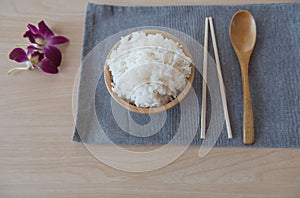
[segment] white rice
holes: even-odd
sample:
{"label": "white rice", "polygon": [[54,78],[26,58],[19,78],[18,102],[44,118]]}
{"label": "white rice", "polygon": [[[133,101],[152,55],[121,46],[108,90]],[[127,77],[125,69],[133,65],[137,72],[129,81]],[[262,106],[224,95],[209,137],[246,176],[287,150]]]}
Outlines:
{"label": "white rice", "polygon": [[121,42],[117,49],[113,50],[107,62],[113,79],[112,86],[112,90],[121,98],[139,107],[157,107],[165,104],[177,97],[184,88],[191,73],[191,59],[185,55],[180,44],[168,38],[164,38],[161,34],[147,34],[143,32],[135,32],[130,35],[121,38]]}

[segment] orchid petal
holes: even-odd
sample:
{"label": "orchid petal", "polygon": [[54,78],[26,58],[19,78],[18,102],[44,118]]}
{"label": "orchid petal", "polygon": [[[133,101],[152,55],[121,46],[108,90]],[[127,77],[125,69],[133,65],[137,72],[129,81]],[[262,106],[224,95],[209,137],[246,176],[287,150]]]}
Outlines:
{"label": "orchid petal", "polygon": [[28,24],[27,26],[30,32],[34,33],[32,34],[37,34],[38,32],[38,28],[35,26],[31,24]]}
{"label": "orchid petal", "polygon": [[41,34],[45,37],[47,38],[54,35],[54,34],[48,26],[46,25],[44,21],[40,21],[38,25],[40,34]]}
{"label": "orchid petal", "polygon": [[28,61],[28,58],[26,52],[21,48],[17,48],[13,49],[9,55],[9,57],[11,60],[15,60],[17,62],[24,62]]}
{"label": "orchid petal", "polygon": [[29,41],[32,43],[37,43],[35,41],[35,37],[34,39],[35,35],[30,31],[26,31],[24,35],[23,36],[24,38],[28,37]]}
{"label": "orchid petal", "polygon": [[50,46],[45,47],[44,51],[45,53],[45,55],[54,65],[59,66],[61,62],[62,57],[61,54],[60,50],[53,46],[49,45]]}
{"label": "orchid petal", "polygon": [[53,36],[50,40],[50,44],[55,45],[57,45],[65,43],[69,41],[66,37],[62,36]]}
{"label": "orchid petal", "polygon": [[57,66],[56,66],[48,59],[44,59],[42,62],[41,66],[37,68],[39,68],[42,71],[47,73],[54,74],[58,73],[58,69]]}
{"label": "orchid petal", "polygon": [[27,47],[28,53],[32,54],[31,53],[35,50],[41,50],[41,49],[36,47],[32,45],[30,45]]}

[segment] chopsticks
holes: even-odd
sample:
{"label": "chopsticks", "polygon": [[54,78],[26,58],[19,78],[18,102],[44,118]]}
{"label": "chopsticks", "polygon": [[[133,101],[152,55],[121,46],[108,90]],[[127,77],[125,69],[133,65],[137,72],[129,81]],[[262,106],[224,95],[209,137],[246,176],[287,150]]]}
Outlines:
{"label": "chopsticks", "polygon": [[202,92],[202,102],[201,119],[201,132],[200,137],[201,139],[205,139],[206,120],[206,90],[207,72],[207,58],[208,40],[208,17],[206,17],[205,20],[205,28],[204,43],[204,47],[203,64],[203,70],[202,77],[203,75]]}
{"label": "chopsticks", "polygon": [[205,133],[206,125],[205,127],[206,117],[206,90],[207,68],[207,62],[208,40],[208,20],[210,26],[212,42],[213,44],[214,53],[216,65],[217,73],[220,89],[221,97],[223,108],[224,115],[227,129],[228,140],[232,138],[232,132],[230,122],[227,105],[225,90],[223,79],[221,71],[220,63],[217,44],[216,39],[213,22],[212,17],[206,17],[205,20],[205,26],[204,45],[203,66],[203,74],[202,95],[202,101],[201,122],[201,132],[200,137],[201,139],[205,139]]}

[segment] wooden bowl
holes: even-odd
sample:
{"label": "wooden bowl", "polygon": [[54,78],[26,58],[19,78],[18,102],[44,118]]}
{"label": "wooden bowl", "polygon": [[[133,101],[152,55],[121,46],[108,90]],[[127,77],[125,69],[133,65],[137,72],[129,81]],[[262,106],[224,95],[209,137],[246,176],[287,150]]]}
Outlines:
{"label": "wooden bowl", "polygon": [[[192,61],[191,66],[191,73],[189,77],[185,87],[177,97],[168,103],[164,105],[156,107],[151,107],[147,108],[143,107],[138,107],[126,101],[119,97],[116,93],[112,91],[112,85],[111,87],[112,79],[112,75],[110,71],[109,70],[109,66],[105,62],[104,69],[104,76],[105,84],[110,94],[114,99],[119,104],[126,109],[133,112],[144,114],[154,113],[158,113],[164,111],[165,111],[175,106],[186,96],[190,89],[193,81],[194,79],[194,66],[192,57],[190,52],[188,49],[178,38],[171,34],[163,31],[157,30],[142,30],[138,32],[144,32],[147,34],[154,34],[158,33],[162,35],[163,37],[168,38],[174,41],[179,43],[182,47],[184,54],[189,57]],[[109,58],[113,50],[117,49],[120,44],[121,41],[118,41],[113,47],[109,53],[107,57],[107,59]]]}

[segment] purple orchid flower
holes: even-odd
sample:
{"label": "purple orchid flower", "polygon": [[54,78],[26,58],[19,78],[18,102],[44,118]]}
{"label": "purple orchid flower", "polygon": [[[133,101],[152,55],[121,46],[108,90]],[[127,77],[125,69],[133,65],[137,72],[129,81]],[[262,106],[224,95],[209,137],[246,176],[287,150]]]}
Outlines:
{"label": "purple orchid flower", "polygon": [[56,65],[46,57],[45,58],[44,54],[34,50],[36,48],[30,45],[27,49],[27,53],[24,49],[20,48],[17,48],[13,49],[9,56],[10,59],[14,60],[19,63],[24,62],[26,63],[27,67],[17,67],[12,69],[8,71],[8,74],[10,74],[16,70],[27,70],[37,68],[44,72],[52,74],[58,73],[58,66],[60,65]]}
{"label": "purple orchid flower", "polygon": [[57,45],[62,44],[68,42],[67,38],[63,36],[56,36],[51,30],[45,23],[46,22],[42,21],[38,23],[38,27],[35,26],[31,24],[28,24],[27,26],[29,30],[25,32],[26,33],[22,36],[25,38],[27,37],[31,43],[35,44],[36,49],[40,50],[44,50],[45,56],[56,65],[60,65],[61,59],[61,53],[59,49],[54,46]]}
{"label": "purple orchid flower", "polygon": [[46,22],[42,21],[38,23],[38,27],[35,26],[31,24],[28,24],[27,26],[29,30],[25,32],[25,33],[23,36],[25,39],[27,36],[31,43],[34,43],[41,47],[49,45],[57,45],[62,44],[68,42],[68,40],[66,37],[62,36],[55,36],[55,35],[51,30],[45,23]]}
{"label": "purple orchid flower", "polygon": [[37,68],[44,72],[54,74],[59,72],[58,68],[61,63],[62,57],[60,50],[54,46],[58,45],[63,44],[69,41],[66,37],[62,36],[58,36],[54,34],[50,28],[46,25],[44,21],[40,21],[37,27],[31,24],[27,25],[28,29],[23,36],[24,38],[28,38],[32,45],[27,46],[27,52],[21,48],[17,48],[13,49],[9,55],[9,58],[17,62],[22,62],[26,63],[27,67],[17,67],[12,69],[7,72],[10,74],[17,70],[28,70]]}

